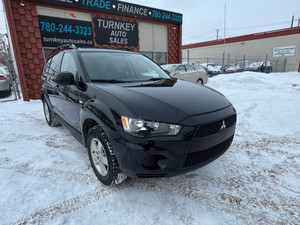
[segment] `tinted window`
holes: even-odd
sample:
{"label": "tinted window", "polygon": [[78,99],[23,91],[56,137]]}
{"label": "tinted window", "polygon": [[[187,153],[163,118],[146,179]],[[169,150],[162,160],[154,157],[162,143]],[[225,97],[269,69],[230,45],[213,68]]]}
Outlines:
{"label": "tinted window", "polygon": [[77,72],[77,67],[75,61],[73,57],[70,53],[65,53],[63,58],[61,68],[61,72],[71,72],[74,76]]}
{"label": "tinted window", "polygon": [[61,59],[63,54],[61,51],[60,53],[59,53],[53,57],[52,58],[49,68],[49,73],[54,75],[58,73],[60,68]]}

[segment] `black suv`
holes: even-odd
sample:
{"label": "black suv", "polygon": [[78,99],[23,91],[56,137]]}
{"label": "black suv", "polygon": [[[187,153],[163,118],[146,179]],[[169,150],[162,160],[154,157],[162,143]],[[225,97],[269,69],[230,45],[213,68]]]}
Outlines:
{"label": "black suv", "polygon": [[102,183],[108,185],[122,182],[127,176],[144,178],[172,176],[194,170],[207,164],[222,155],[231,145],[235,131],[236,119],[236,111],[229,101],[221,94],[209,88],[172,78],[159,66],[143,55],[129,51],[102,49],[80,49],[73,45],[59,47],[53,51],[45,63],[41,80],[42,85],[41,93],[46,121],[51,127],[62,124],[68,128],[75,138],[87,147],[91,165],[96,175]]}

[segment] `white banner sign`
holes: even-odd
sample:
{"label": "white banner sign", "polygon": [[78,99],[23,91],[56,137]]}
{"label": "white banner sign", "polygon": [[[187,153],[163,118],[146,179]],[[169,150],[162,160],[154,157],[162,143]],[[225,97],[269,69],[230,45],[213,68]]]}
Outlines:
{"label": "white banner sign", "polygon": [[294,56],[295,54],[295,46],[286,46],[284,47],[280,47],[274,48],[273,55],[273,57],[288,56]]}

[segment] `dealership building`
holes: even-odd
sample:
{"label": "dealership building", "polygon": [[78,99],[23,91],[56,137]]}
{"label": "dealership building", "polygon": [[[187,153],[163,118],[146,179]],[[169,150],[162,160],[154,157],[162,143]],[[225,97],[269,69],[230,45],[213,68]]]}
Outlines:
{"label": "dealership building", "polygon": [[57,46],[65,44],[74,44],[78,47],[88,48],[93,47],[107,48],[130,49],[141,53],[151,58],[159,64],[174,63],[181,62],[182,24],[182,14],[129,3],[115,0],[3,0],[4,4],[8,27],[8,32],[11,52],[13,56],[15,66],[19,79],[24,101],[39,99],[41,84],[40,78],[45,59]]}
{"label": "dealership building", "polygon": [[258,62],[270,62],[274,72],[279,72],[300,71],[300,26],[296,27],[270,31],[234,37],[223,39],[190,44],[182,46],[182,60],[196,65],[199,64],[212,62],[219,65],[231,66],[245,64],[243,65]]}

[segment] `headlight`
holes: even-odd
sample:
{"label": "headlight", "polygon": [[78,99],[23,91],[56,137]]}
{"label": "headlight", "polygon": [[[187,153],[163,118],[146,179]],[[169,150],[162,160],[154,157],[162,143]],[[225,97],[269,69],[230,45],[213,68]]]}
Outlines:
{"label": "headlight", "polygon": [[140,137],[145,137],[153,135],[168,135],[173,136],[177,135],[180,131],[182,126],[164,123],[154,122],[137,119],[130,118],[123,116],[122,117],[122,124],[125,132],[126,132],[132,135]]}

